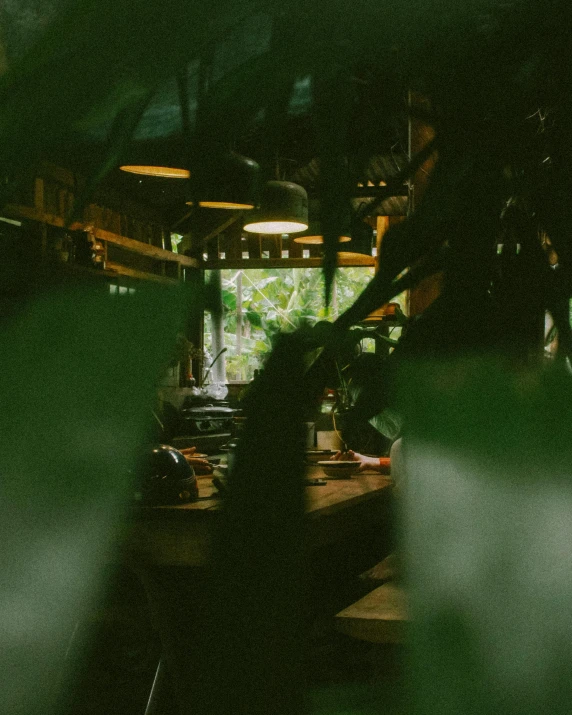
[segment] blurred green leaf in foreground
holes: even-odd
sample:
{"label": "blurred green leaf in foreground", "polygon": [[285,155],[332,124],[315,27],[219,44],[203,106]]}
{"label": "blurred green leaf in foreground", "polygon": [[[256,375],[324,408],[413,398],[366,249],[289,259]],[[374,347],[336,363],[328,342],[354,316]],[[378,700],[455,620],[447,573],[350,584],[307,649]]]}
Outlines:
{"label": "blurred green leaf in foreground", "polygon": [[84,287],[80,290],[56,290],[45,292],[21,305],[4,323],[0,339],[1,368],[0,375],[0,529],[1,533],[0,632],[0,671],[3,675],[0,693],[0,713],[48,715],[56,705],[58,686],[72,674],[69,661],[64,660],[75,625],[100,593],[102,568],[111,555],[111,548],[132,490],[132,474],[144,441],[154,405],[156,378],[168,357],[183,316],[183,291],[175,301],[171,290],[168,311],[164,310],[166,290],[154,287],[137,289],[136,293],[114,299],[108,292]]}
{"label": "blurred green leaf in foreground", "polygon": [[412,623],[410,632],[412,712],[428,715],[540,714],[563,715],[570,712],[572,652],[572,439],[572,387],[569,375],[553,366],[548,369],[515,368],[501,359],[466,357],[460,360],[416,362],[405,375],[401,403],[405,419],[404,442],[406,470],[400,489],[404,495],[404,541]]}

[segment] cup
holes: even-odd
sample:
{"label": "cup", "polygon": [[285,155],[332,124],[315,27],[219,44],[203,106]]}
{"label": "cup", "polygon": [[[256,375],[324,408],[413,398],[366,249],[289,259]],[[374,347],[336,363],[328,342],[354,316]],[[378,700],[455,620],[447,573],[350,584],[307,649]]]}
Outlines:
{"label": "cup", "polygon": [[305,449],[312,449],[315,447],[316,439],[315,422],[305,422],[306,431],[305,434]]}
{"label": "cup", "polygon": [[335,430],[329,430],[325,431],[317,431],[317,449],[322,449],[338,451],[343,449],[343,444],[341,439]]}

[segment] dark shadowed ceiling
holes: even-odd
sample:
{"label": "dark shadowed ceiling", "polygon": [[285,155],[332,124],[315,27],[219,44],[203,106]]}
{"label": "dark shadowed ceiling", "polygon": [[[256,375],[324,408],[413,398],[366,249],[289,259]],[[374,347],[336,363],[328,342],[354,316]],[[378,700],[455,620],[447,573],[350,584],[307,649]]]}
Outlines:
{"label": "dark shadowed ceiling", "polygon": [[[230,79],[265,59],[273,42],[273,19],[269,13],[255,12],[230,25],[204,56],[185,62],[186,97],[182,97],[174,72],[158,84],[136,125],[132,138],[107,173],[104,184],[131,198],[160,208],[169,222],[175,223],[187,212],[188,182],[135,176],[119,171],[118,162],[151,163],[153,156],[164,156],[174,164],[187,162],[188,154],[182,128],[181,101],[185,102],[191,128],[196,128],[201,87],[208,93],[214,88],[228,99],[228,113],[237,104],[248,103],[250,97],[236,95],[236,88],[224,89]],[[353,185],[384,182],[404,166],[407,149],[407,129],[404,86],[394,72],[381,72],[378,66],[364,58],[353,65],[351,80],[355,89],[350,130],[345,138],[348,169]],[[318,129],[311,113],[314,87],[311,75],[302,73],[294,78],[288,90],[285,118],[277,131],[268,132],[268,108],[263,108],[237,124],[237,131],[229,133],[227,125],[220,130],[228,147],[257,160],[267,178],[287,178],[303,184],[311,194],[318,190],[320,170]],[[111,98],[81,115],[46,148],[45,158],[88,177],[97,171],[103,155],[109,150],[122,92],[134,91],[127,81],[110,90]],[[51,22],[57,22],[57,10],[64,6],[63,0],[5,0],[0,10],[1,28],[0,40],[7,68],[20,62]],[[392,214],[404,212],[406,198],[402,196],[385,199],[374,212]],[[364,187],[354,201],[356,207],[368,199]],[[216,137],[217,125],[209,127],[209,133]],[[249,93],[249,81],[244,82],[244,92]]]}

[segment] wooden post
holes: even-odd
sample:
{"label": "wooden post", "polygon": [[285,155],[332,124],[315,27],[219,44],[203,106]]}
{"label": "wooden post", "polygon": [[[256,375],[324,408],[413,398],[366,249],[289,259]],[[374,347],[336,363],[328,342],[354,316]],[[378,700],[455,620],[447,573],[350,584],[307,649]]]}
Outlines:
{"label": "wooden post", "polygon": [[[415,289],[410,292],[409,301],[409,315],[413,316],[421,313],[437,298],[441,291],[442,274],[435,274],[424,279]],[[437,159],[435,152],[419,169],[413,177],[410,210],[414,210],[421,201],[428,184],[428,179]],[[434,129],[417,119],[410,119],[409,143],[410,147],[410,156],[413,156],[423,149],[434,137]],[[410,93],[410,106],[427,106],[427,101],[419,95]]]}
{"label": "wooden post", "polygon": [[219,252],[220,248],[219,245],[219,236],[215,236],[208,241],[206,245],[207,251],[207,256],[209,260],[219,260]]}
{"label": "wooden post", "polygon": [[[236,354],[239,358],[242,353],[242,271],[240,270],[237,275],[236,288]],[[242,368],[239,368],[240,372],[239,375],[239,379],[242,379]]]}
{"label": "wooden post", "polygon": [[[209,302],[211,326],[212,347],[213,359],[224,347],[224,329],[221,270],[212,270],[210,274],[209,283]],[[211,375],[213,382],[226,382],[226,369],[225,356],[223,353],[213,367]]]}
{"label": "wooden post", "polygon": [[0,37],[0,76],[4,74],[8,69],[8,65],[5,48]]}
{"label": "wooden post", "polygon": [[231,259],[242,260],[242,228],[241,223],[237,221],[228,226],[224,232],[225,248],[224,248],[227,259]]}
{"label": "wooden post", "polygon": [[247,233],[247,246],[249,255],[249,259],[261,259],[261,242],[259,234]]}
{"label": "wooden post", "polygon": [[[186,271],[186,280],[190,285],[191,302],[187,322],[187,338],[193,345],[195,349],[203,350],[204,342],[204,310],[205,306],[204,291],[204,271],[197,269],[188,268]],[[191,365],[193,374],[199,386],[202,383],[203,359],[193,359]]]}
{"label": "wooden post", "polygon": [[295,235],[291,235],[289,238],[288,252],[289,258],[302,258],[303,254],[303,250],[304,246],[301,244],[294,241]]}
{"label": "wooden post", "polygon": [[273,234],[267,235],[262,234],[260,238],[261,240],[261,248],[262,252],[268,252],[268,258],[281,258],[281,236],[271,235]]}
{"label": "wooden post", "polygon": [[381,251],[381,246],[384,234],[388,230],[389,226],[389,216],[378,215],[376,218],[376,250],[375,271],[377,272],[379,269],[379,258]]}
{"label": "wooden post", "polygon": [[34,185],[34,206],[39,216],[44,214],[45,207],[44,196],[44,180],[41,178],[36,178]]}

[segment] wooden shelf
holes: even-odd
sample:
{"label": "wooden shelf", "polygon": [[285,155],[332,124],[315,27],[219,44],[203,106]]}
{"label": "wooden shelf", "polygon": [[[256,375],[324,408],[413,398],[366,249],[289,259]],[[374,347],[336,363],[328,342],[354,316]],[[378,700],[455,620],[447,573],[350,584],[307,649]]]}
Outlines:
{"label": "wooden shelf", "polygon": [[[77,222],[67,227],[71,230],[88,230],[96,239],[116,244],[129,251],[158,260],[177,263],[183,267],[194,268],[199,268],[199,261],[184,255],[173,253],[165,249],[140,242],[97,227],[91,227],[87,222]],[[56,215],[43,213],[32,207],[11,204],[4,207],[3,212],[11,217],[30,220],[60,228],[66,228],[64,219]],[[161,277],[149,272],[149,276]],[[167,279],[175,281],[175,279]]]}
{"label": "wooden shelf", "polygon": [[160,260],[179,263],[182,267],[199,268],[199,260],[184,255],[173,253],[167,250],[140,242],[102,229],[95,228],[91,233],[98,239],[118,245],[127,250]]}
{"label": "wooden shelf", "polygon": [[148,272],[138,270],[127,267],[120,264],[114,263],[108,261],[105,273],[110,276],[116,276],[121,275],[143,280],[147,280],[164,284],[177,285],[180,281],[176,279]]}
{"label": "wooden shelf", "polygon": [[[4,207],[3,212],[10,217],[29,220],[60,228],[88,231],[96,239],[116,245],[127,251],[156,260],[178,264],[182,268],[220,269],[303,268],[313,267],[318,269],[322,264],[322,257],[316,256],[305,258],[297,256],[284,258],[276,256],[266,258],[258,256],[243,258],[236,255],[228,258],[209,258],[205,262],[180,254],[174,253],[159,247],[141,242],[95,226],[89,221],[76,222],[66,227],[65,220],[60,216],[40,211],[33,207],[11,204]],[[132,268],[108,261],[107,265],[112,268],[112,272],[117,275],[124,275],[136,278],[171,284],[177,283],[178,279]],[[357,255],[352,257],[338,256],[338,267],[374,267],[376,262],[375,256]],[[234,223],[234,219],[228,224]]]}
{"label": "wooden shelf", "polygon": [[44,266],[49,268],[52,273],[55,272],[63,276],[85,276],[91,278],[105,280],[109,282],[117,281],[122,276],[169,285],[176,285],[180,283],[177,279],[137,270],[118,264],[108,262],[107,266],[104,270],[72,263],[46,260]]}

